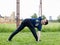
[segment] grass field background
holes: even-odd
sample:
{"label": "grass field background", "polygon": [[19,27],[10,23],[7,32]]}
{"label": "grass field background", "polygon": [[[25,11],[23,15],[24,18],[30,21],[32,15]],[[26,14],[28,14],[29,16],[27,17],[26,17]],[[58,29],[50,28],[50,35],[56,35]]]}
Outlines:
{"label": "grass field background", "polygon": [[12,32],[16,30],[16,24],[0,24],[0,45],[60,45],[60,23],[49,23],[49,24],[45,26],[43,25],[42,29],[41,38],[42,41],[36,42],[32,34],[28,28],[27,27],[25,28],[13,38],[11,42],[7,41],[8,37],[10,36]]}
{"label": "grass field background", "polygon": [[[50,23],[47,25],[43,25],[42,30],[42,32],[55,32],[60,31],[60,23]],[[12,31],[16,30],[16,24],[0,24],[0,32],[14,32]],[[28,28],[27,27],[23,29],[22,32],[30,32]]]}
{"label": "grass field background", "polygon": [[0,33],[0,45],[60,45],[60,32],[42,32],[41,39],[41,41],[37,42],[36,42],[32,34],[30,33],[32,32],[23,32],[25,33],[21,32],[19,33],[13,38],[11,42],[7,41],[8,38],[11,33]]}

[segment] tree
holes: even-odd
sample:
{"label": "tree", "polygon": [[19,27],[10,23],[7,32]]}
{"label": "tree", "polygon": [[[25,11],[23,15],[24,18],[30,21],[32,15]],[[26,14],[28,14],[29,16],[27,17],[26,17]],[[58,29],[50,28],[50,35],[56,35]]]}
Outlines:
{"label": "tree", "polygon": [[45,15],[42,15],[42,19],[46,19]]}
{"label": "tree", "polygon": [[57,18],[57,21],[60,22],[60,14]]}
{"label": "tree", "polygon": [[[37,14],[35,13],[30,17],[34,18],[38,18]],[[46,19],[45,15],[42,15],[42,19]]]}
{"label": "tree", "polygon": [[37,18],[37,14],[35,13],[30,17],[33,18]]}

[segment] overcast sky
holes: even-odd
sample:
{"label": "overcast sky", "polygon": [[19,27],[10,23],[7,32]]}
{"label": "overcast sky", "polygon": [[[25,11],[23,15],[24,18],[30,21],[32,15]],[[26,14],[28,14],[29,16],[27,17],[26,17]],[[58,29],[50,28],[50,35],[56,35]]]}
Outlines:
{"label": "overcast sky", "polygon": [[[32,14],[33,15],[35,13],[37,13],[38,17],[39,15],[38,16],[39,8],[39,0],[20,0],[20,6],[21,4],[20,9],[20,16],[21,14],[20,18],[30,18]],[[43,5],[42,6],[42,12],[47,18],[48,20],[50,15],[51,16],[54,18],[52,19],[56,19],[59,14],[60,16],[60,5],[59,7],[60,3],[60,0],[42,0]],[[17,12],[16,11],[16,0],[0,0],[0,14],[3,16],[10,16],[13,11]]]}

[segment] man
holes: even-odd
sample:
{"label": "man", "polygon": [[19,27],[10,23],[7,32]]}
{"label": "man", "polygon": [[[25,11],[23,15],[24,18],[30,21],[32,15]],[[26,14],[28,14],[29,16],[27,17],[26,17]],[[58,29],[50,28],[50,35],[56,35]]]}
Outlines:
{"label": "man", "polygon": [[[47,19],[43,19],[43,21],[41,17],[37,18],[25,19],[24,22],[23,20],[20,26],[16,29],[16,31],[11,34],[8,40],[11,41],[12,38],[25,27],[27,26],[29,28],[36,40],[37,41],[41,40],[40,39],[41,33],[42,25],[47,25],[48,24],[48,20]],[[38,30],[37,35],[36,32],[35,28],[39,29]]]}

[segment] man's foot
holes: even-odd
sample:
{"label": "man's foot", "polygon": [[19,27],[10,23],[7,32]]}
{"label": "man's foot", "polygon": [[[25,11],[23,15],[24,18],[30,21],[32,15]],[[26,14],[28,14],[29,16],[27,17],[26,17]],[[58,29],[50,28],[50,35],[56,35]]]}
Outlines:
{"label": "man's foot", "polygon": [[38,42],[39,42],[39,40],[35,40]]}
{"label": "man's foot", "polygon": [[10,42],[12,40],[7,39],[7,42]]}
{"label": "man's foot", "polygon": [[11,39],[8,39],[8,41],[11,41]]}

